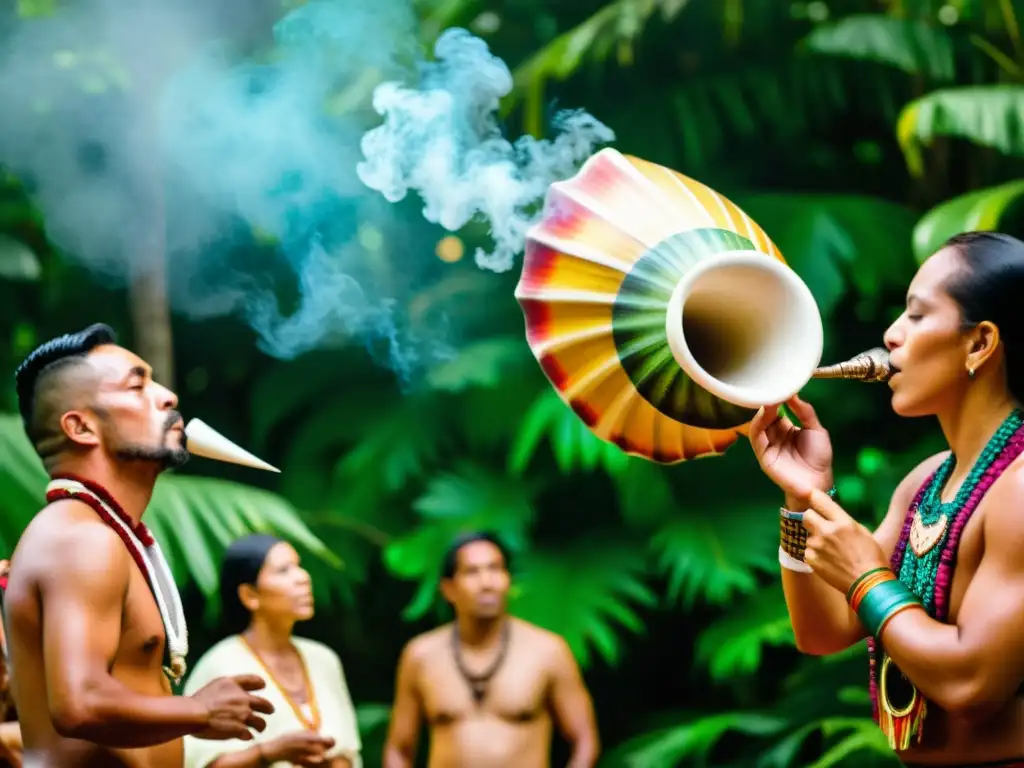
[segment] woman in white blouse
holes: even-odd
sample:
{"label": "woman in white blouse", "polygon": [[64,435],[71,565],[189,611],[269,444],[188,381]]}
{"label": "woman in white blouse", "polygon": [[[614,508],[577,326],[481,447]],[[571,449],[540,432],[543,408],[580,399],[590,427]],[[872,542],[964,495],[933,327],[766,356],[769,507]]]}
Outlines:
{"label": "woman in white blouse", "polygon": [[311,582],[293,546],[275,537],[261,534],[245,537],[233,543],[225,553],[221,576],[222,611],[231,634],[203,654],[187,679],[184,694],[189,695],[217,677],[255,673],[267,680],[267,687],[258,693],[274,704],[275,713],[266,717],[267,728],[261,733],[253,732],[254,741],[185,739],[185,768],[246,768],[320,765],[326,768],[362,768],[361,747],[354,709],[339,657],[324,644],[292,635],[295,622],[310,619],[314,612]]}

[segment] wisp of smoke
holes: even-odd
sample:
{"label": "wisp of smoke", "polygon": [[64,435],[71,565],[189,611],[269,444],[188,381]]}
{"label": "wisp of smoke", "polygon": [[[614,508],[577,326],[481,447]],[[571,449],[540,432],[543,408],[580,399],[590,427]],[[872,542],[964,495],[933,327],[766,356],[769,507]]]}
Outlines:
{"label": "wisp of smoke", "polygon": [[[558,118],[559,135],[552,140],[504,140],[498,127],[498,101],[513,86],[509,70],[481,41],[461,29],[440,36],[433,61],[420,63],[418,82],[402,85],[418,56],[417,25],[409,0],[309,0],[272,25],[273,43],[260,58],[239,53],[254,42],[231,37],[269,27],[272,5],[224,0],[78,0],[45,19],[16,22],[0,39],[0,161],[22,176],[45,214],[48,234],[64,252],[109,280],[126,281],[148,266],[164,243],[172,307],[194,318],[240,313],[254,329],[265,352],[281,358],[358,339],[404,379],[451,354],[458,329],[446,321],[444,307],[410,312],[411,299],[440,277],[426,221],[405,221],[392,204],[412,190],[424,197],[426,220],[454,231],[477,216],[489,221],[496,245],[492,254],[477,253],[478,264],[498,271],[510,268],[536,203],[552,181],[572,174],[597,143],[612,140],[612,132],[584,112],[566,113]],[[374,129],[375,116],[353,109],[380,81],[372,105],[385,121]],[[290,283],[296,296],[289,306],[281,296]]]}
{"label": "wisp of smoke", "polygon": [[500,273],[511,269],[524,244],[526,232],[537,216],[537,204],[551,183],[572,175],[599,144],[615,140],[613,131],[585,111],[563,111],[552,120],[560,134],[551,140],[523,136],[513,143],[502,136],[497,117],[501,98],[511,92],[514,80],[506,64],[490,52],[485,42],[462,29],[447,29],[435,42],[435,60],[420,65],[420,82],[413,88],[391,80],[374,89],[373,108],[385,118],[382,125],[367,132],[360,143],[365,159],[356,169],[362,182],[392,202],[400,201],[412,190],[424,200],[423,216],[453,232],[479,216],[486,220],[495,244],[492,253],[478,248],[475,255],[478,266]]}

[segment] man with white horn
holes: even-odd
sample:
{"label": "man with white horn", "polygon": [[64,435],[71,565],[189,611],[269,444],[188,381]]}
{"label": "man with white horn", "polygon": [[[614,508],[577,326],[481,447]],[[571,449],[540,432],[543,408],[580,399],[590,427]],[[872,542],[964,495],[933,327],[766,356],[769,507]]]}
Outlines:
{"label": "man with white horn", "polygon": [[201,423],[191,422],[187,431],[178,411],[176,395],[152,379],[150,365],[118,344],[109,326],[97,324],[44,343],[29,355],[16,371],[17,394],[25,429],[50,478],[45,506],[25,530],[13,555],[4,602],[11,665],[12,689],[23,733],[25,766],[179,768],[183,763],[183,735],[214,739],[252,739],[251,729],[261,730],[272,706],[254,692],[266,684],[257,675],[217,679],[190,697],[173,696],[169,679],[181,680],[189,644],[180,598],[164,557],[142,520],[158,477],[165,469],[184,465],[190,452],[272,470]]}

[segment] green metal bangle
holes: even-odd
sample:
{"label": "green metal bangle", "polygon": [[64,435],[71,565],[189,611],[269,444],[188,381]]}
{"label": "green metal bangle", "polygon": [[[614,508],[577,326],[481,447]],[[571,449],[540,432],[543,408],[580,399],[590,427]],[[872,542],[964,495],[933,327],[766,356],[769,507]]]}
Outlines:
{"label": "green metal bangle", "polygon": [[857,588],[865,579],[874,574],[879,572],[888,570],[888,567],[879,567],[867,571],[857,578],[849,588],[846,594],[846,599],[848,603],[851,602],[854,593]]}
{"label": "green metal bangle", "polygon": [[898,580],[890,579],[871,588],[864,596],[858,608],[858,616],[865,627],[871,635],[877,637],[882,629],[895,614],[908,607],[921,604],[920,599]]}

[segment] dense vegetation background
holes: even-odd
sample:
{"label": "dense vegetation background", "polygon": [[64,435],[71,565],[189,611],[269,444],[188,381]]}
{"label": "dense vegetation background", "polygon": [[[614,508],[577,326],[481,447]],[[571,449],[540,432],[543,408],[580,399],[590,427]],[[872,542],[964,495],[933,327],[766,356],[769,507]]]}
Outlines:
{"label": "dense vegetation background", "polygon": [[[236,215],[230,237],[193,241],[189,263],[163,243],[175,241],[177,206],[158,164],[125,176],[139,204],[125,224],[138,248],[122,269],[101,269],[61,231],[80,186],[113,170],[95,157],[111,139],[77,127],[87,114],[133,115],[164,86],[102,45],[102,24],[46,50],[27,80],[10,67],[11,42],[74,11],[116,13],[100,3],[21,0],[0,7],[0,166],[0,363],[9,372],[36,342],[100,319],[109,322],[180,392],[186,416],[199,416],[283,470],[279,477],[197,461],[160,481],[148,520],[168,547],[187,598],[196,658],[216,637],[216,563],[227,541],[248,529],[277,529],[300,544],[315,575],[320,609],[306,632],[339,650],[360,710],[368,765],[378,764],[398,653],[406,639],[446,618],[436,591],[440,553],[454,531],[464,526],[497,528],[516,551],[514,612],[564,635],[578,656],[597,705],[608,767],[895,765],[869,715],[864,646],[834,659],[804,658],[794,650],[777,573],[777,496],[742,441],[723,457],[665,468],[628,458],[593,438],[555,396],[528,352],[512,291],[519,272],[496,274],[477,269],[470,251],[489,242],[486,228],[473,223],[459,233],[465,252],[434,248],[446,231],[424,222],[415,199],[390,208],[360,192],[360,206],[341,215],[356,252],[389,284],[412,329],[446,319],[457,354],[397,378],[365,335],[337,333],[295,356],[273,356],[238,312],[186,312],[173,299],[174,281],[197,264],[225,258],[272,274],[284,239],[264,222]],[[732,198],[766,229],[817,297],[826,321],[826,360],[836,360],[876,344],[901,305],[916,262],[961,229],[1018,229],[1024,147],[1024,63],[1017,0],[619,0],[604,5],[587,0],[440,0],[418,3],[409,36],[424,57],[441,31],[459,25],[480,36],[514,70],[515,89],[501,104],[506,135],[546,135],[554,106],[583,107],[616,131],[616,148],[683,171]],[[941,440],[934,423],[897,421],[882,387],[815,381],[804,392],[833,434],[841,500],[864,521],[878,519],[898,478]],[[23,436],[9,377],[0,398],[0,548],[9,552],[40,501],[45,479]],[[286,44],[269,30],[303,3],[262,0],[245,9],[221,0],[203,10],[253,60],[274,62]],[[340,77],[323,106],[323,119],[370,128],[380,119],[370,108],[371,89],[389,69]],[[38,169],[6,138],[36,136],[36,151],[81,138],[66,190],[45,196]],[[52,85],[60,74],[60,99],[19,111],[2,105]],[[283,269],[276,285],[283,306],[294,299],[296,278]],[[189,59],[165,59],[167,78]]]}

